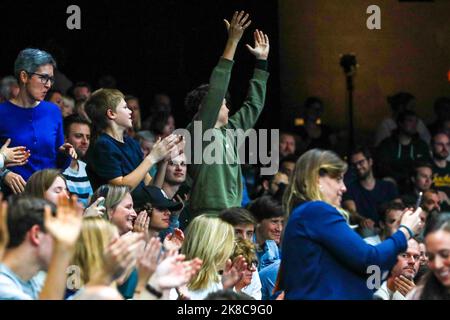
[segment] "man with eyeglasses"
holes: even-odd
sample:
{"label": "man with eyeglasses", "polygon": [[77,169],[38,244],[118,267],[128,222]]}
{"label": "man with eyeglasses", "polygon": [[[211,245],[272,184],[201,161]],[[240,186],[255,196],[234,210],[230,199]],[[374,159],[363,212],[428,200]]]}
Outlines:
{"label": "man with eyeglasses", "polygon": [[383,282],[381,286],[374,294],[374,300],[406,300],[406,295],[415,288],[414,278],[418,272],[421,260],[421,254],[418,241],[413,238],[408,240],[408,246],[406,251],[398,255],[396,264],[391,270],[387,280]]}
{"label": "man with eyeglasses", "polygon": [[30,157],[25,165],[14,167],[3,175],[2,181],[8,188],[9,193],[23,193],[28,178],[36,171],[49,168],[56,168],[65,169],[70,163],[72,158],[77,158],[76,151],[70,143],[64,143],[62,116],[60,109],[52,103],[43,100],[54,83],[54,71],[56,63],[52,56],[47,52],[37,49],[27,48],[20,52],[15,62],[14,69],[15,75],[18,80],[20,89],[18,96],[0,104],[0,143],[10,138],[12,147],[23,146],[30,150]]}
{"label": "man with eyeglasses", "polygon": [[359,226],[359,231],[364,237],[373,236],[375,233],[375,227],[378,225],[380,218],[377,210],[380,205],[398,198],[398,191],[395,185],[388,181],[376,179],[373,172],[373,161],[372,156],[368,148],[364,147],[357,147],[352,152],[350,158],[350,164],[355,169],[357,180],[350,183],[347,187],[347,191],[343,196],[343,200],[342,204],[344,208],[350,212],[351,223]]}

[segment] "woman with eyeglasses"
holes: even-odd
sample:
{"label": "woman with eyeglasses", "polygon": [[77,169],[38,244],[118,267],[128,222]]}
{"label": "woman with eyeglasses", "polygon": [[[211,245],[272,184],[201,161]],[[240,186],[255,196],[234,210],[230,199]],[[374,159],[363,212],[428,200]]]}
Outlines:
{"label": "woman with eyeglasses", "polygon": [[27,48],[20,52],[15,62],[14,69],[15,76],[18,80],[20,89],[18,96],[0,104],[0,143],[10,138],[12,146],[24,146],[30,150],[31,155],[26,165],[13,167],[4,177],[4,183],[12,193],[23,193],[28,178],[36,171],[49,168],[56,168],[65,169],[70,163],[72,158],[78,157],[75,150],[71,144],[64,142],[62,115],[58,107],[52,103],[43,100],[54,83],[54,71],[56,63],[52,56],[47,52],[37,49]]}

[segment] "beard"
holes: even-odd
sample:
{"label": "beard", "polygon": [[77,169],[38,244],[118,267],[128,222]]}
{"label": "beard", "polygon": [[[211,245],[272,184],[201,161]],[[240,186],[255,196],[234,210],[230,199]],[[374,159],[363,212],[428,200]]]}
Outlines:
{"label": "beard", "polygon": [[433,151],[433,157],[437,160],[446,160],[448,157],[449,155],[448,151],[446,154],[440,153],[434,153]]}

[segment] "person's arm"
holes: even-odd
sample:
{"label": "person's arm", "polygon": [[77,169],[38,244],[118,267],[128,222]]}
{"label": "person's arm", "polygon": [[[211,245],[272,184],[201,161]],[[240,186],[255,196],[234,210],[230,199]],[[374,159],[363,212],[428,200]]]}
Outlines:
{"label": "person's arm", "polygon": [[7,224],[7,212],[8,206],[7,201],[3,201],[3,196],[0,192],[0,261],[2,261],[3,255],[4,253],[9,240],[9,236]]}
{"label": "person's arm", "polygon": [[97,149],[98,151],[98,161],[95,169],[100,177],[101,176],[112,175],[113,178],[108,180],[109,184],[120,185],[126,185],[133,189],[137,187],[142,180],[148,180],[148,172],[153,165],[158,162],[173,151],[176,147],[177,143],[179,143],[179,138],[175,135],[170,135],[163,140],[156,142],[151,152],[138,166],[135,170],[124,176],[120,171],[120,166],[122,159],[122,155],[118,152],[113,152],[108,145],[99,145]]}
{"label": "person's arm", "polygon": [[158,165],[158,168],[156,176],[153,182],[153,185],[161,189],[164,182],[166,172],[168,163],[168,160],[163,160],[165,161],[161,161]]}
{"label": "person's arm", "polygon": [[58,123],[58,128],[57,128],[55,145],[56,159],[56,164],[57,168],[64,170],[68,167],[73,159],[77,159],[77,154],[73,146],[69,143],[65,143],[64,137],[62,117],[59,113],[59,119],[57,119]]}
{"label": "person's arm", "polygon": [[347,210],[350,214],[350,220],[352,224],[357,224],[361,226],[361,227],[370,228],[374,228],[375,224],[376,223],[372,220],[368,218],[362,216],[357,212],[356,203],[352,200],[346,200],[342,202],[342,207]]}
{"label": "person's arm", "polygon": [[249,15],[242,12],[235,12],[230,22],[224,20],[226,26],[228,31],[228,38],[222,56],[213,71],[210,78],[208,92],[202,101],[196,120],[202,121],[202,131],[214,128],[218,118],[219,112],[228,89],[235,51],[245,29],[250,25],[251,21],[247,21]]}
{"label": "person's arm", "polygon": [[397,254],[407,249],[407,238],[403,231],[398,231],[377,246],[368,245],[360,236],[349,227],[343,216],[339,214],[335,208],[322,202],[314,202],[309,205],[308,212],[304,216],[304,224],[306,231],[310,238],[322,245],[338,259],[342,264],[346,265],[357,273],[366,274],[367,268],[372,265],[378,266],[383,270],[390,270],[395,264],[397,260]]}
{"label": "person's arm", "polygon": [[72,259],[75,250],[75,246],[81,230],[83,209],[81,205],[77,203],[77,199],[74,195],[70,200],[62,196],[58,200],[56,216],[53,218],[50,207],[46,206],[44,212],[44,223],[45,229],[52,237],[54,241],[54,246],[44,285],[38,299],[45,300],[59,300],[63,299],[66,286],[66,270]]}
{"label": "person's arm", "polygon": [[255,56],[256,60],[255,70],[248,89],[247,97],[239,111],[232,116],[229,120],[231,126],[245,130],[252,128],[255,124],[265,104],[266,86],[269,75],[267,71],[267,60],[270,48],[268,36],[261,31],[257,30],[254,33],[254,47],[246,45],[249,51]]}

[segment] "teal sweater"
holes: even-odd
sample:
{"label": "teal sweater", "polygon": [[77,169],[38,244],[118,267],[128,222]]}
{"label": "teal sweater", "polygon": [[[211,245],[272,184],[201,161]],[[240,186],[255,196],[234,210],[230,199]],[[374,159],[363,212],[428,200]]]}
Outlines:
{"label": "teal sweater", "polygon": [[[211,74],[208,93],[202,102],[202,106],[195,120],[202,123],[202,136],[199,136],[200,131],[196,132],[193,121],[187,127],[191,135],[192,141],[191,145],[192,155],[191,164],[188,168],[188,173],[192,181],[191,199],[190,200],[192,217],[205,213],[217,214],[225,208],[240,206],[242,199],[242,190],[241,167],[239,163],[238,144],[238,139],[227,137],[227,129],[241,129],[245,131],[254,126],[264,106],[267,80],[270,73],[256,67],[250,84],[246,99],[238,112],[229,118],[228,124],[220,128],[214,129],[222,103],[228,89],[233,62],[222,57]],[[207,164],[203,155],[207,154],[218,155],[214,152],[209,152],[212,147],[209,141],[215,141],[214,146],[215,150],[221,149],[223,156],[222,164],[213,163]],[[201,164],[194,163],[195,157],[199,157],[199,149],[195,147],[195,141],[201,146],[202,154]],[[207,129],[212,129],[214,138],[210,139],[203,136]]]}

